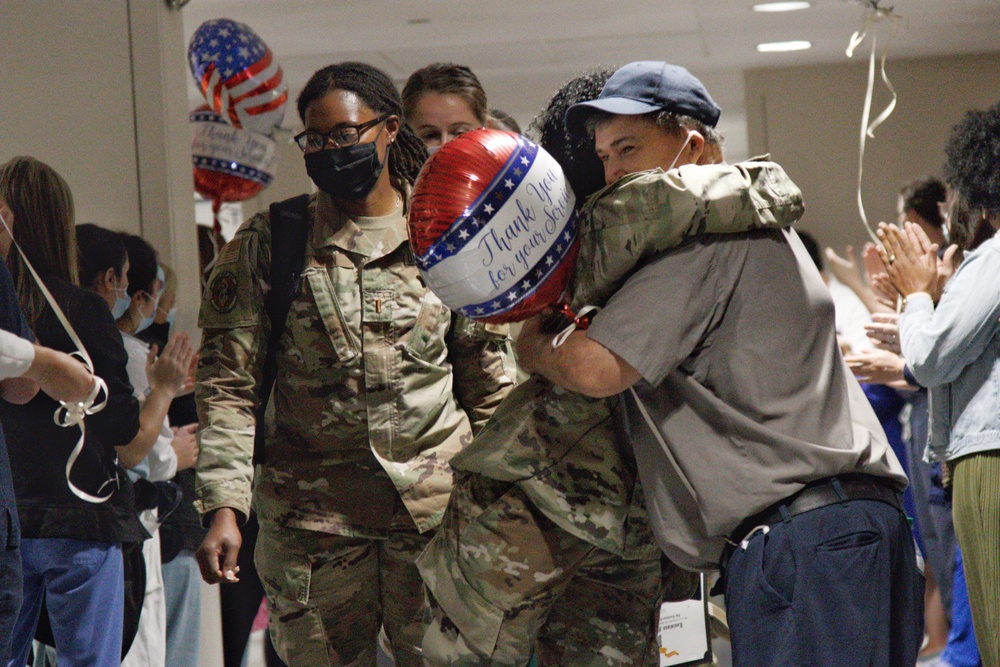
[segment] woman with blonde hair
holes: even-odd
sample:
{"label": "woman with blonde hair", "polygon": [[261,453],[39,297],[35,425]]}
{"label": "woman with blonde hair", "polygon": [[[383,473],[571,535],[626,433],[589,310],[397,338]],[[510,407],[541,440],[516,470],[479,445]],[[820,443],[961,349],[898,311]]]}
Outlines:
{"label": "woman with blonde hair", "polygon": [[0,195],[6,226],[0,229],[0,252],[12,274],[21,307],[39,342],[60,351],[73,352],[77,348],[28,269],[29,261],[60,307],[92,359],[95,374],[107,383],[106,409],[85,418],[86,437],[78,447],[82,431],[74,427],[62,428],[52,419],[60,404],[41,393],[23,405],[0,404],[0,414],[7,434],[21,530],[21,565],[23,569],[23,602],[13,632],[12,665],[25,664],[44,598],[61,664],[109,666],[121,664],[124,590],[122,544],[147,538],[136,516],[131,488],[116,464],[115,447],[129,443],[139,430],[139,407],[127,378],[125,349],[107,304],[100,296],[78,286],[73,200],[67,182],[51,167],[31,157],[17,157],[0,168]]}

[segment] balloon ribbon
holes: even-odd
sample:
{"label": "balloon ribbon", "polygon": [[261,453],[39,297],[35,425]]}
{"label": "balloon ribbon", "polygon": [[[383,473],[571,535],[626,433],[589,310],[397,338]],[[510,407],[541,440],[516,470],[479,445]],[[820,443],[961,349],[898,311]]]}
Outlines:
{"label": "balloon ribbon", "polygon": [[876,244],[880,243],[868,220],[863,204],[862,187],[866,142],[868,138],[874,138],[874,130],[882,124],[894,111],[897,101],[897,94],[886,72],[886,54],[882,50],[880,58],[880,77],[892,96],[891,101],[875,119],[870,121],[871,110],[875,78],[877,51],[877,25],[885,19],[900,20],[900,16],[894,13],[894,7],[880,7],[880,0],[864,0],[863,4],[868,7],[861,27],[851,37],[846,52],[848,58],[853,57],[855,49],[863,43],[870,32],[871,43],[866,93],[860,131],[857,188],[857,203],[862,223],[867,233]]}
{"label": "balloon ribbon", "polygon": [[[0,215],[0,222],[16,248],[35,282],[76,348],[70,355],[80,360],[87,369],[94,377],[94,386],[86,399],[82,402],[61,402],[54,414],[53,419],[58,426],[69,428],[75,426],[80,428],[80,436],[66,463],[65,473],[70,490],[78,497],[85,501],[96,504],[106,502],[114,494],[115,488],[105,495],[94,495],[88,494],[74,485],[70,478],[71,471],[83,448],[85,439],[85,417],[100,412],[106,406],[108,399],[108,390],[105,381],[94,373],[93,363],[82,342],[51,294],[40,278],[14,237],[5,219]],[[101,494],[109,484],[117,484],[117,475],[105,481],[96,493]],[[98,403],[97,398],[103,391],[104,399]]]}
{"label": "balloon ribbon", "polygon": [[563,302],[556,305],[553,311],[546,315],[542,324],[542,332],[557,334],[552,341],[553,348],[559,348],[575,330],[587,330],[590,324],[592,316],[600,309],[595,306],[584,306],[576,315],[567,303]]}

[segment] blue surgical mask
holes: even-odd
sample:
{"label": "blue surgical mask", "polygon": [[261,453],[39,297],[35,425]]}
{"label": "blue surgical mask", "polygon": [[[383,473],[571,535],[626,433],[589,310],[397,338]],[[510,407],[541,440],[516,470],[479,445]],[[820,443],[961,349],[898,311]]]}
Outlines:
{"label": "blue surgical mask", "polygon": [[143,331],[153,324],[155,317],[143,317],[140,321],[134,333],[137,334]]}
{"label": "blue surgical mask", "polygon": [[154,301],[152,312],[152,315],[148,317],[142,317],[134,333],[137,334],[148,328],[154,322],[157,311],[159,300],[159,296],[158,294]]}
{"label": "blue surgical mask", "polygon": [[126,289],[122,288],[116,288],[115,290],[117,294],[115,302],[111,309],[112,316],[116,320],[122,317],[128,309],[131,303],[131,298],[127,293]]}

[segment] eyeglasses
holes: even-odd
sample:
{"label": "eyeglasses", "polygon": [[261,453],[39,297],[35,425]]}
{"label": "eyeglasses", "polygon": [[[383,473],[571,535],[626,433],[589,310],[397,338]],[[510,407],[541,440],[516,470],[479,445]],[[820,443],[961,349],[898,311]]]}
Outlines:
{"label": "eyeglasses", "polygon": [[313,153],[323,150],[331,140],[339,148],[345,148],[358,144],[362,134],[370,128],[388,119],[391,115],[387,114],[370,121],[357,125],[342,126],[328,133],[322,133],[307,130],[295,136],[294,140],[304,153]]}

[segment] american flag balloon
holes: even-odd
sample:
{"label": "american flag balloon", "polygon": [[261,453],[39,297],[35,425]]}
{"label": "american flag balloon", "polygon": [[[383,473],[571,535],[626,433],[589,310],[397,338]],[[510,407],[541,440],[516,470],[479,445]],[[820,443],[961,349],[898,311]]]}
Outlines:
{"label": "american flag balloon", "polygon": [[193,35],[188,48],[189,63],[195,79],[209,105],[217,112],[227,117],[233,126],[269,135],[281,124],[288,98],[287,84],[283,78],[283,73],[271,50],[249,26],[227,19],[215,19],[203,23]]}

